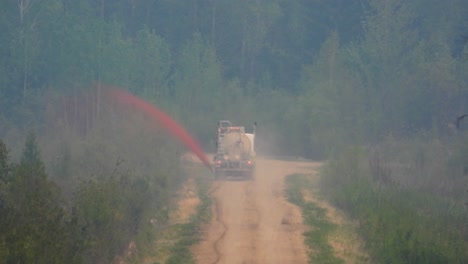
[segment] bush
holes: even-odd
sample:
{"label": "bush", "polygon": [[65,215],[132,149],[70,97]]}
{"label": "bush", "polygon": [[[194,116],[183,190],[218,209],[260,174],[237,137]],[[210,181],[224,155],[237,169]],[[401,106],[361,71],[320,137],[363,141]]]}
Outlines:
{"label": "bush", "polygon": [[[412,188],[401,184],[393,178],[394,167],[398,169],[401,164],[395,163],[396,157],[377,150],[367,151],[356,148],[351,148],[341,152],[332,160],[326,164],[322,172],[321,183],[324,194],[336,205],[344,210],[351,216],[359,221],[361,234],[366,239],[368,248],[375,261],[385,263],[466,263],[468,259],[468,244],[465,238],[463,226],[468,220],[467,213],[460,203],[448,196],[444,197],[425,191],[431,188]],[[430,167],[443,165],[424,162],[419,172],[423,174]],[[404,148],[397,154],[417,158],[410,152],[403,152]],[[425,153],[429,157],[435,155],[429,151]],[[432,146],[421,146],[427,150]],[[389,179],[383,181],[383,175]]]}

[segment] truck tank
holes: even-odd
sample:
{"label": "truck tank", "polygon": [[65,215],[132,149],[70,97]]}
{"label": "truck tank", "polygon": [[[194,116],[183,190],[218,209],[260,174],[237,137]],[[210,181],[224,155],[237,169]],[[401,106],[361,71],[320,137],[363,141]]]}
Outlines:
{"label": "truck tank", "polygon": [[234,160],[238,160],[249,159],[252,155],[251,151],[253,146],[248,136],[244,133],[239,132],[235,131],[232,131],[225,134],[223,139],[221,143],[223,151],[224,151],[225,159]]}

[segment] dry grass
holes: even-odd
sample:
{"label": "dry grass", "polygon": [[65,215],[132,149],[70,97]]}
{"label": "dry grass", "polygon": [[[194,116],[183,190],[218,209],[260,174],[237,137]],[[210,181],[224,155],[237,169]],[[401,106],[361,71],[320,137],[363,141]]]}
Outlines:
{"label": "dry grass", "polygon": [[364,242],[357,233],[358,223],[352,221],[340,210],[330,204],[319,196],[317,184],[319,177],[318,175],[308,175],[307,178],[310,183],[310,188],[301,190],[305,201],[313,203],[326,210],[326,216],[330,222],[336,225],[336,227],[331,233],[328,238],[328,242],[333,249],[335,256],[341,259],[346,263],[354,264],[355,263],[370,263],[370,259],[367,253],[364,249]]}
{"label": "dry grass", "polygon": [[170,220],[171,224],[184,224],[188,222],[190,217],[191,216],[196,213],[196,209],[200,203],[200,199],[197,195],[196,184],[193,178],[189,178],[186,183],[184,183],[182,187],[178,193],[179,200],[177,202],[177,206],[176,210],[172,211],[170,215]]}
{"label": "dry grass", "polygon": [[154,251],[151,256],[144,257],[143,264],[165,263],[171,255],[171,251],[174,246],[179,240],[180,233],[179,231],[180,225],[188,223],[191,216],[195,214],[200,201],[199,197],[197,195],[197,187],[194,178],[189,178],[182,186],[182,187],[178,192],[176,204],[178,205],[169,213],[169,224],[167,227],[160,231],[159,236],[153,247]]}

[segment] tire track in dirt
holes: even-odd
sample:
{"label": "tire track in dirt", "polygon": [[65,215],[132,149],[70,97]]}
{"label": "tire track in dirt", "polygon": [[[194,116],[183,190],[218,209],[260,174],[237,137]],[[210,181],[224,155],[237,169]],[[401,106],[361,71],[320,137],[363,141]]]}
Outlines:
{"label": "tire track in dirt", "polygon": [[209,192],[209,197],[213,200],[214,204],[214,210],[216,222],[220,224],[221,225],[223,230],[218,238],[214,241],[213,246],[213,252],[214,250],[216,256],[214,262],[213,260],[212,264],[216,264],[220,261],[221,257],[221,253],[219,247],[219,243],[221,242],[225,235],[228,229],[228,227],[222,218],[222,211],[221,213],[222,208],[221,208],[219,199],[214,196],[214,193],[218,190],[220,186],[220,182],[215,182],[215,184],[211,190]]}
{"label": "tire track in dirt", "polygon": [[[210,190],[209,195],[213,201],[214,212],[215,214],[213,218],[215,219],[216,223],[221,224],[222,230],[218,237],[213,243],[213,250],[215,254],[215,260],[210,264],[216,264],[220,263],[223,255],[220,246],[224,239],[227,232],[229,232],[229,227],[226,223],[223,218],[223,209],[221,205],[220,199],[214,195],[219,188],[220,188],[221,182],[216,182],[212,189]],[[246,203],[249,208],[247,209],[253,211],[253,215],[251,218],[252,222],[249,221],[246,225],[252,229],[256,229],[258,226],[258,220],[260,217],[260,213],[256,205],[252,190],[254,186],[250,181],[244,187],[245,198],[247,196]],[[254,245],[250,246],[254,247],[255,243],[255,239],[250,242]]]}
{"label": "tire track in dirt", "polygon": [[226,179],[216,182],[210,192],[210,196],[213,201],[211,222],[202,228],[203,232],[201,241],[191,249],[197,263],[208,264],[231,263],[235,264],[292,263],[307,263],[307,254],[302,235],[305,229],[299,208],[286,201],[284,195],[284,176],[294,173],[310,172],[318,167],[318,163],[300,162],[293,162],[258,159],[255,181],[242,181],[231,179]]}
{"label": "tire track in dirt", "polygon": [[258,254],[257,243],[258,245],[258,235],[259,227],[261,222],[261,216],[260,211],[256,202],[255,189],[255,182],[251,182],[246,183],[245,189],[246,205],[246,209],[249,213],[246,217],[246,224],[248,229],[251,230],[252,234],[257,234],[257,235],[251,235],[250,244],[247,246],[253,251],[251,255],[256,257]]}

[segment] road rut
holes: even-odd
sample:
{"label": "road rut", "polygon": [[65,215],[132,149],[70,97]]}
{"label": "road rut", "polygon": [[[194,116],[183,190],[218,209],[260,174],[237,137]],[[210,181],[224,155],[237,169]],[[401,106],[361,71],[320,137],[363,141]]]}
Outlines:
{"label": "road rut", "polygon": [[306,228],[303,224],[300,209],[285,200],[284,189],[284,177],[294,173],[314,173],[320,164],[311,162],[299,162],[259,159],[256,166],[255,179],[251,181],[228,179],[215,182],[210,194],[213,200],[212,213],[212,220],[204,229],[201,242],[192,248],[197,263],[205,264],[231,263],[235,264],[292,263],[308,263],[307,252],[302,235]]}

